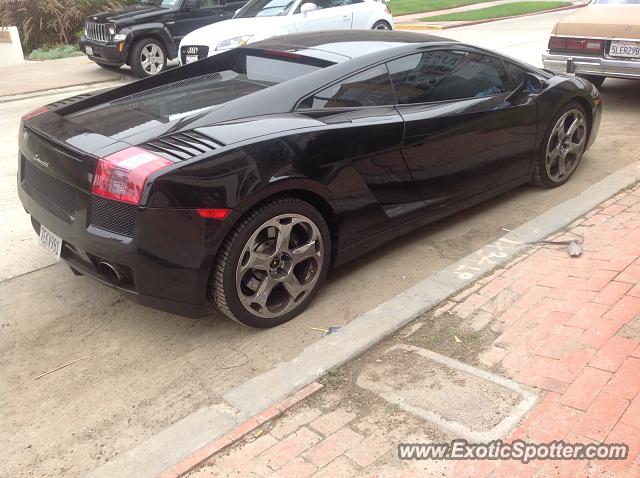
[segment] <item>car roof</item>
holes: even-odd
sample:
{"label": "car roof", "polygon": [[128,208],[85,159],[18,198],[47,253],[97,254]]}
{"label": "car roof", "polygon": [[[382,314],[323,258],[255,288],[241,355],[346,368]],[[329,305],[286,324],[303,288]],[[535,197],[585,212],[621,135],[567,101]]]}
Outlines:
{"label": "car roof", "polygon": [[335,30],[317,32],[297,33],[274,37],[250,44],[250,48],[260,48],[300,54],[306,56],[311,56],[338,63],[373,53],[395,48],[405,45],[413,49],[417,46],[422,45],[426,46],[432,43],[457,43],[453,40],[432,35],[407,32],[372,30]]}

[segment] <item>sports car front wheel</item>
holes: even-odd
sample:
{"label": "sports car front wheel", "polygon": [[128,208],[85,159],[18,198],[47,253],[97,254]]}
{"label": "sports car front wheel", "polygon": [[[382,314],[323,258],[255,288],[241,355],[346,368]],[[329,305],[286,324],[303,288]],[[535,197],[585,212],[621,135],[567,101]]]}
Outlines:
{"label": "sports car front wheel", "polygon": [[310,204],[295,198],[278,198],[256,208],[234,228],[222,246],[213,271],[210,286],[210,295],[220,311],[228,317],[249,326],[261,328],[268,328],[284,323],[299,314],[309,303],[317,292],[327,272],[330,260],[331,240],[327,225],[321,214]]}
{"label": "sports car front wheel", "polygon": [[551,188],[559,186],[567,182],[576,169],[586,148],[590,127],[584,108],[576,103],[571,103],[560,110],[549,125],[541,151],[534,166],[534,172],[532,182],[536,185],[546,188]]}

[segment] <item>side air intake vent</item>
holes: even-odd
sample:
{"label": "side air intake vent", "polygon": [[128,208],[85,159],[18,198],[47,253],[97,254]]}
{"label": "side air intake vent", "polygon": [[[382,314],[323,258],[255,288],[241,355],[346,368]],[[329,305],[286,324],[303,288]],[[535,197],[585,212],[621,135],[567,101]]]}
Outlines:
{"label": "side air intake vent", "polygon": [[168,135],[145,143],[142,147],[155,153],[160,153],[172,159],[186,160],[199,155],[204,154],[224,146],[224,145],[201,133],[192,130]]}

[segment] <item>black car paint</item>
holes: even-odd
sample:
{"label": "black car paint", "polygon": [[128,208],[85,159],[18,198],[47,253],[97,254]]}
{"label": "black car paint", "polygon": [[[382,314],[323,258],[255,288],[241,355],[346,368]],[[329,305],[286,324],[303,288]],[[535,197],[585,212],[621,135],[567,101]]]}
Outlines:
{"label": "black car paint", "polygon": [[162,43],[170,59],[177,58],[178,54],[178,46],[181,39],[189,33],[207,25],[232,18],[236,10],[245,4],[247,0],[222,0],[219,6],[199,9],[189,9],[186,5],[188,0],[178,0],[173,7],[163,7],[151,5],[132,5],[115,10],[92,15],[86,20],[102,24],[106,23],[115,24],[117,33],[127,35],[122,49],[117,48],[120,42],[111,41],[107,42],[100,42],[82,35],[79,41],[80,50],[86,53],[86,47],[90,46],[93,50],[94,54],[91,59],[103,64],[118,67],[127,63],[130,49],[133,43],[143,38],[152,38]]}
{"label": "black car paint", "polygon": [[[115,286],[138,302],[182,315],[201,316],[210,313],[207,289],[209,274],[222,241],[244,213],[268,197],[284,193],[306,199],[324,214],[333,231],[333,265],[342,264],[393,238],[525,183],[531,178],[534,156],[541,149],[546,127],[561,106],[572,100],[581,102],[594,124],[589,144],[595,139],[599,124],[599,94],[593,86],[577,78],[552,75],[529,66],[518,64],[541,78],[546,88],[536,96],[525,92],[510,99],[504,95],[451,107],[444,104],[306,111],[295,110],[300,100],[341,78],[375,64],[424,49],[461,45],[433,37],[389,33],[386,38],[395,40],[387,48],[346,61],[232,101],[222,107],[176,120],[115,140],[95,132],[88,112],[79,123],[72,120],[75,114],[128,95],[207,72],[232,51],[103,93],[50,105],[51,112],[29,119],[20,133],[19,197],[39,228],[39,222],[63,238],[68,246],[62,256],[74,269],[108,283],[95,269],[95,258],[105,258],[129,269],[132,283]],[[183,131],[200,131],[223,145],[209,154],[181,161],[150,177],[137,212],[135,237],[129,239],[89,225],[90,187],[97,158],[160,136]],[[56,165],[48,173],[78,188],[78,207],[73,220],[61,216],[22,181],[23,161],[31,161],[35,153]],[[331,49],[331,37],[344,41],[378,41],[378,32],[325,33],[324,47],[316,35],[295,35],[254,44],[251,49],[291,51],[312,47]],[[223,221],[202,219],[194,208],[232,208],[231,214]],[[442,140],[455,159],[452,163],[444,154],[434,155],[428,148]],[[512,122],[501,117],[505,108],[512,108]],[[500,144],[499,128],[506,128],[506,142]],[[123,131],[135,125],[120,124]],[[479,154],[467,158],[469,149]],[[284,45],[295,42],[299,48]]]}

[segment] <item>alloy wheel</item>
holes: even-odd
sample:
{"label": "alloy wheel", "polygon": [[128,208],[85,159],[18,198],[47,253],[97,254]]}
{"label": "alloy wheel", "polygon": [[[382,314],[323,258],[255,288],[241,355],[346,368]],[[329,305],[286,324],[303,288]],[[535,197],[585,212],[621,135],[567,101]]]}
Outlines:
{"label": "alloy wheel", "polygon": [[257,228],[245,244],[236,269],[236,286],[240,302],[251,313],[263,318],[277,318],[291,311],[300,305],[305,297],[310,294],[322,274],[323,260],[325,252],[321,234],[316,224],[310,219],[300,214],[283,214],[270,219]]}
{"label": "alloy wheel", "polygon": [[561,182],[572,173],[577,166],[584,150],[587,134],[587,122],[583,113],[577,109],[570,109],[559,118],[550,135],[548,142],[546,153],[546,169],[549,179],[555,182]]}
{"label": "alloy wheel", "polygon": [[157,45],[152,43],[144,46],[142,49],[140,58],[142,67],[147,74],[152,75],[159,73],[163,69],[164,61],[164,54],[161,48]]}

